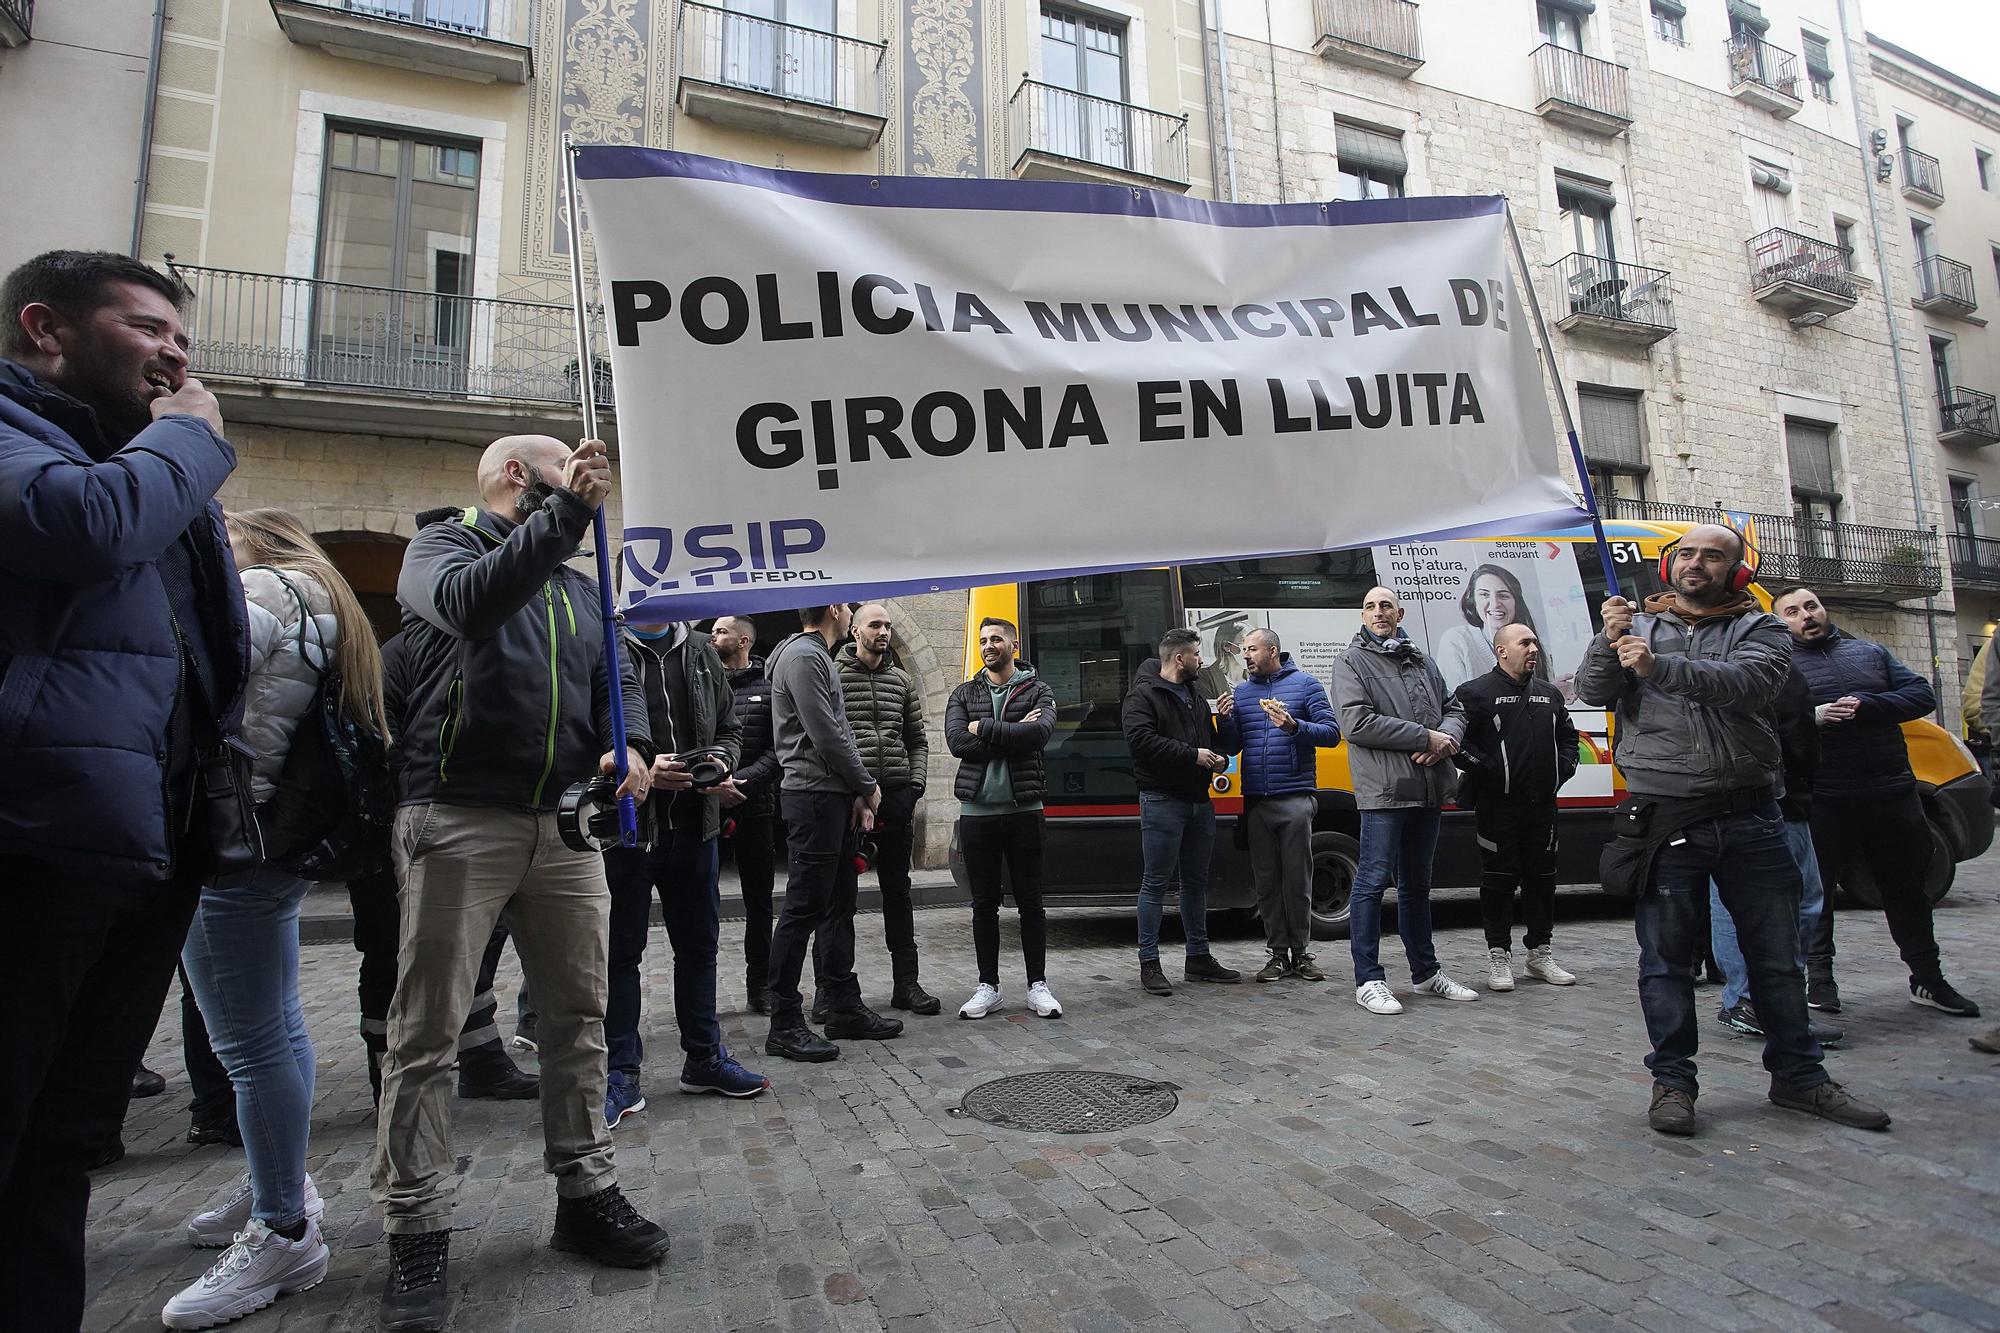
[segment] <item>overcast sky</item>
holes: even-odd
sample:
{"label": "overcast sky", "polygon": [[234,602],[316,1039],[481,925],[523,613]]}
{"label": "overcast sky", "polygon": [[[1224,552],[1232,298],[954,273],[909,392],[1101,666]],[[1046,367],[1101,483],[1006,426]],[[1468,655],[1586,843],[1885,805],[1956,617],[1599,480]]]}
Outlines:
{"label": "overcast sky", "polygon": [[2000,93],[2000,0],[1861,0],[1860,11],[1868,31],[1996,93]]}

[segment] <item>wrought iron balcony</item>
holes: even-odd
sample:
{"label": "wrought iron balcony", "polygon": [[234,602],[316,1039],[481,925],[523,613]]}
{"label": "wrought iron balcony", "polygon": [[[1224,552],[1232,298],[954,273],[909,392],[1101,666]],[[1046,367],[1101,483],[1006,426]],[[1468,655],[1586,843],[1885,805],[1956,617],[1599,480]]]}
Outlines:
{"label": "wrought iron balcony", "polygon": [[722,124],[802,140],[857,148],[875,145],[886,126],[881,71],[885,45],[689,1],[680,6],[677,19],[681,32],[678,102],[685,114]]}
{"label": "wrought iron balcony", "polygon": [[1313,0],[1317,34],[1314,53],[1331,61],[1373,69],[1406,78],[1423,64],[1418,3],[1413,0]]}
{"label": "wrought iron balcony", "polygon": [[1847,251],[1826,241],[1778,227],[1753,236],[1746,244],[1753,298],[1791,317],[1795,324],[1822,323],[1826,316],[1850,309],[1859,301]]}
{"label": "wrought iron balcony", "polygon": [[1626,67],[1577,52],[1547,42],[1533,53],[1540,101],[1538,113],[1548,119],[1600,135],[1617,136],[1633,124]]}
{"label": "wrought iron balcony", "polygon": [[1009,130],[1016,177],[1135,185],[1184,191],[1188,188],[1188,124],[1185,118],[1110,99],[1082,94],[1025,77],[1009,103]]}
{"label": "wrought iron balcony", "polygon": [[1616,343],[1646,346],[1662,340],[1675,330],[1672,292],[1668,272],[1583,253],[1574,253],[1550,265],[1556,289],[1557,327],[1571,335]]}
{"label": "wrought iron balcony", "polygon": [[[511,420],[526,406],[548,409],[546,416],[571,416],[581,394],[572,313],[568,305],[472,297],[177,264],[168,256],[169,267],[194,293],[187,322],[192,372],[208,381],[251,381],[261,399],[293,391],[329,404],[379,399],[378,409],[426,431],[428,416],[454,413],[477,436],[489,420]],[[593,383],[600,404],[613,403],[609,363],[599,359]],[[593,343],[604,346],[601,329]]]}
{"label": "wrought iron balcony", "polygon": [[1916,267],[1917,291],[1913,301],[1918,308],[1948,316],[1965,316],[1977,310],[1976,290],[1971,268],[1966,264],[1941,256],[1932,255],[1922,259]]}
{"label": "wrought iron balcony", "polygon": [[1996,413],[1996,400],[1994,395],[1954,385],[1948,394],[1939,394],[1938,401],[1940,420],[1939,442],[1945,444],[1984,446],[2000,442],[2000,413]]}
{"label": "wrought iron balcony", "polygon": [[1953,582],[1955,586],[1989,589],[2000,588],[2000,539],[1984,537],[1953,531],[1949,536]]}
{"label": "wrought iron balcony", "polygon": [[1795,54],[1772,45],[1748,31],[1740,31],[1726,41],[1726,50],[1732,97],[1784,117],[1794,116],[1803,106],[1799,83],[1798,59]]}
{"label": "wrought iron balcony", "polygon": [[533,62],[528,30],[534,0],[270,0],[272,11],[289,41],[334,55],[364,59],[472,82],[524,84],[533,76]]}
{"label": "wrought iron balcony", "polygon": [[1909,147],[1904,147],[1901,151],[1903,170],[1903,193],[1907,199],[1933,206],[1940,204],[1944,201],[1941,163],[1936,158]]}
{"label": "wrought iron balcony", "polygon": [[1800,517],[1647,501],[1602,500],[1604,517],[1673,524],[1721,523],[1745,533],[1758,555],[1757,580],[1769,593],[1794,584],[1809,586],[1828,600],[1851,602],[1899,602],[1935,595],[1945,587],[1941,545],[1937,531],[1883,527],[1806,519]]}
{"label": "wrought iron balcony", "polygon": [[0,0],[0,48],[12,47],[24,45],[31,39],[35,0]]}

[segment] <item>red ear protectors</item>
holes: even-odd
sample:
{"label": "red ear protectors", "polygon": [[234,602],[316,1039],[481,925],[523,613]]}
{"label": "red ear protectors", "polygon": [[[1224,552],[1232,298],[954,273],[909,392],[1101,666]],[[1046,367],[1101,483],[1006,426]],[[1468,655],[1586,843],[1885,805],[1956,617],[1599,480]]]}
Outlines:
{"label": "red ear protectors", "polygon": [[[1755,563],[1747,563],[1745,558],[1740,557],[1729,570],[1728,585],[1733,592],[1741,592],[1754,580],[1756,569]],[[1680,538],[1666,545],[1661,554],[1658,569],[1660,581],[1668,587],[1672,588],[1671,566],[1674,554],[1683,542]],[[1746,556],[1754,562],[1757,553],[1739,531],[1738,536]]]}

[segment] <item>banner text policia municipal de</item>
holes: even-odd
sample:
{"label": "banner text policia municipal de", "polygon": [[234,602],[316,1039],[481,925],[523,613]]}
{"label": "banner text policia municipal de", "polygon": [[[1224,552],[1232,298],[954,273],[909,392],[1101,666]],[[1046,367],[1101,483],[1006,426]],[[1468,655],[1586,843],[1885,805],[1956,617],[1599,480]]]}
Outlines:
{"label": "banner text policia municipal de", "polygon": [[1557,450],[1532,339],[1505,260],[1506,220],[1500,199],[1444,198],[1275,206],[1225,205],[1109,185],[797,174],[652,149],[584,148],[576,161],[606,317],[621,450],[624,529],[620,606],[678,619],[1171,562],[1271,555],[1480,531],[1527,531],[1584,517],[1556,471]]}

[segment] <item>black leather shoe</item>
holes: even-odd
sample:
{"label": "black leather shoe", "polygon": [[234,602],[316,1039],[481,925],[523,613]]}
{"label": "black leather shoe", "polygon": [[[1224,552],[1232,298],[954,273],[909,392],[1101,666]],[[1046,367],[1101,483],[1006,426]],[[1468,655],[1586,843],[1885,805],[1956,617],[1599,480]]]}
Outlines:
{"label": "black leather shoe", "polygon": [[761,978],[753,977],[746,977],[746,985],[749,1012],[768,1016],[772,1011],[773,1007],[765,981]]}
{"label": "black leather shoe", "polygon": [[767,1055],[802,1062],[824,1062],[836,1059],[839,1054],[838,1046],[822,1037],[803,1024],[794,1027],[784,1028],[773,1027],[768,1034],[764,1049]]}
{"label": "black leather shoe", "polygon": [[196,1146],[223,1145],[242,1148],[243,1141],[240,1131],[233,1122],[209,1122],[197,1121],[191,1123],[186,1135],[186,1142]]}
{"label": "black leather shoe", "polygon": [[461,1054],[459,1063],[458,1096],[465,1099],[515,1100],[535,1099],[539,1094],[539,1079],[515,1066],[497,1040],[486,1045]]}
{"label": "black leather shoe", "polygon": [[864,1005],[855,1009],[832,1014],[824,1025],[827,1038],[834,1040],[884,1040],[898,1037],[903,1031],[903,1021],[881,1016]]}
{"label": "black leather shoe", "polygon": [[1169,997],[1173,992],[1171,987],[1158,960],[1141,960],[1140,969],[1140,984],[1145,991],[1151,994]]}
{"label": "black leather shoe", "polygon": [[661,1227],[638,1214],[616,1185],[581,1198],[559,1198],[551,1247],[559,1251],[582,1254],[606,1265],[633,1268],[648,1267],[663,1258],[670,1248],[670,1237]]}
{"label": "black leather shoe", "polygon": [[378,1327],[391,1333],[431,1333],[444,1327],[449,1293],[447,1282],[449,1230],[389,1235],[390,1275],[384,1289],[378,1313]]}
{"label": "black leather shoe", "polygon": [[1242,978],[1241,972],[1222,965],[1209,953],[1186,956],[1184,967],[1184,980],[1191,982],[1205,982],[1225,984],[1239,983]]}
{"label": "black leather shoe", "polygon": [[121,1139],[117,1139],[85,1162],[85,1171],[95,1171],[116,1164],[124,1159],[126,1151]]}
{"label": "black leather shoe", "polygon": [[927,992],[918,982],[913,982],[896,986],[892,993],[891,1004],[893,1008],[910,1012],[922,1016],[937,1015],[942,1009],[941,1001]]}
{"label": "black leather shoe", "polygon": [[831,1018],[831,1010],[827,1000],[823,994],[816,992],[809,1014],[810,1022],[824,1027]]}
{"label": "black leather shoe", "polygon": [[130,1095],[134,1099],[148,1098],[160,1095],[165,1091],[166,1083],[164,1076],[142,1065],[134,1073]]}

